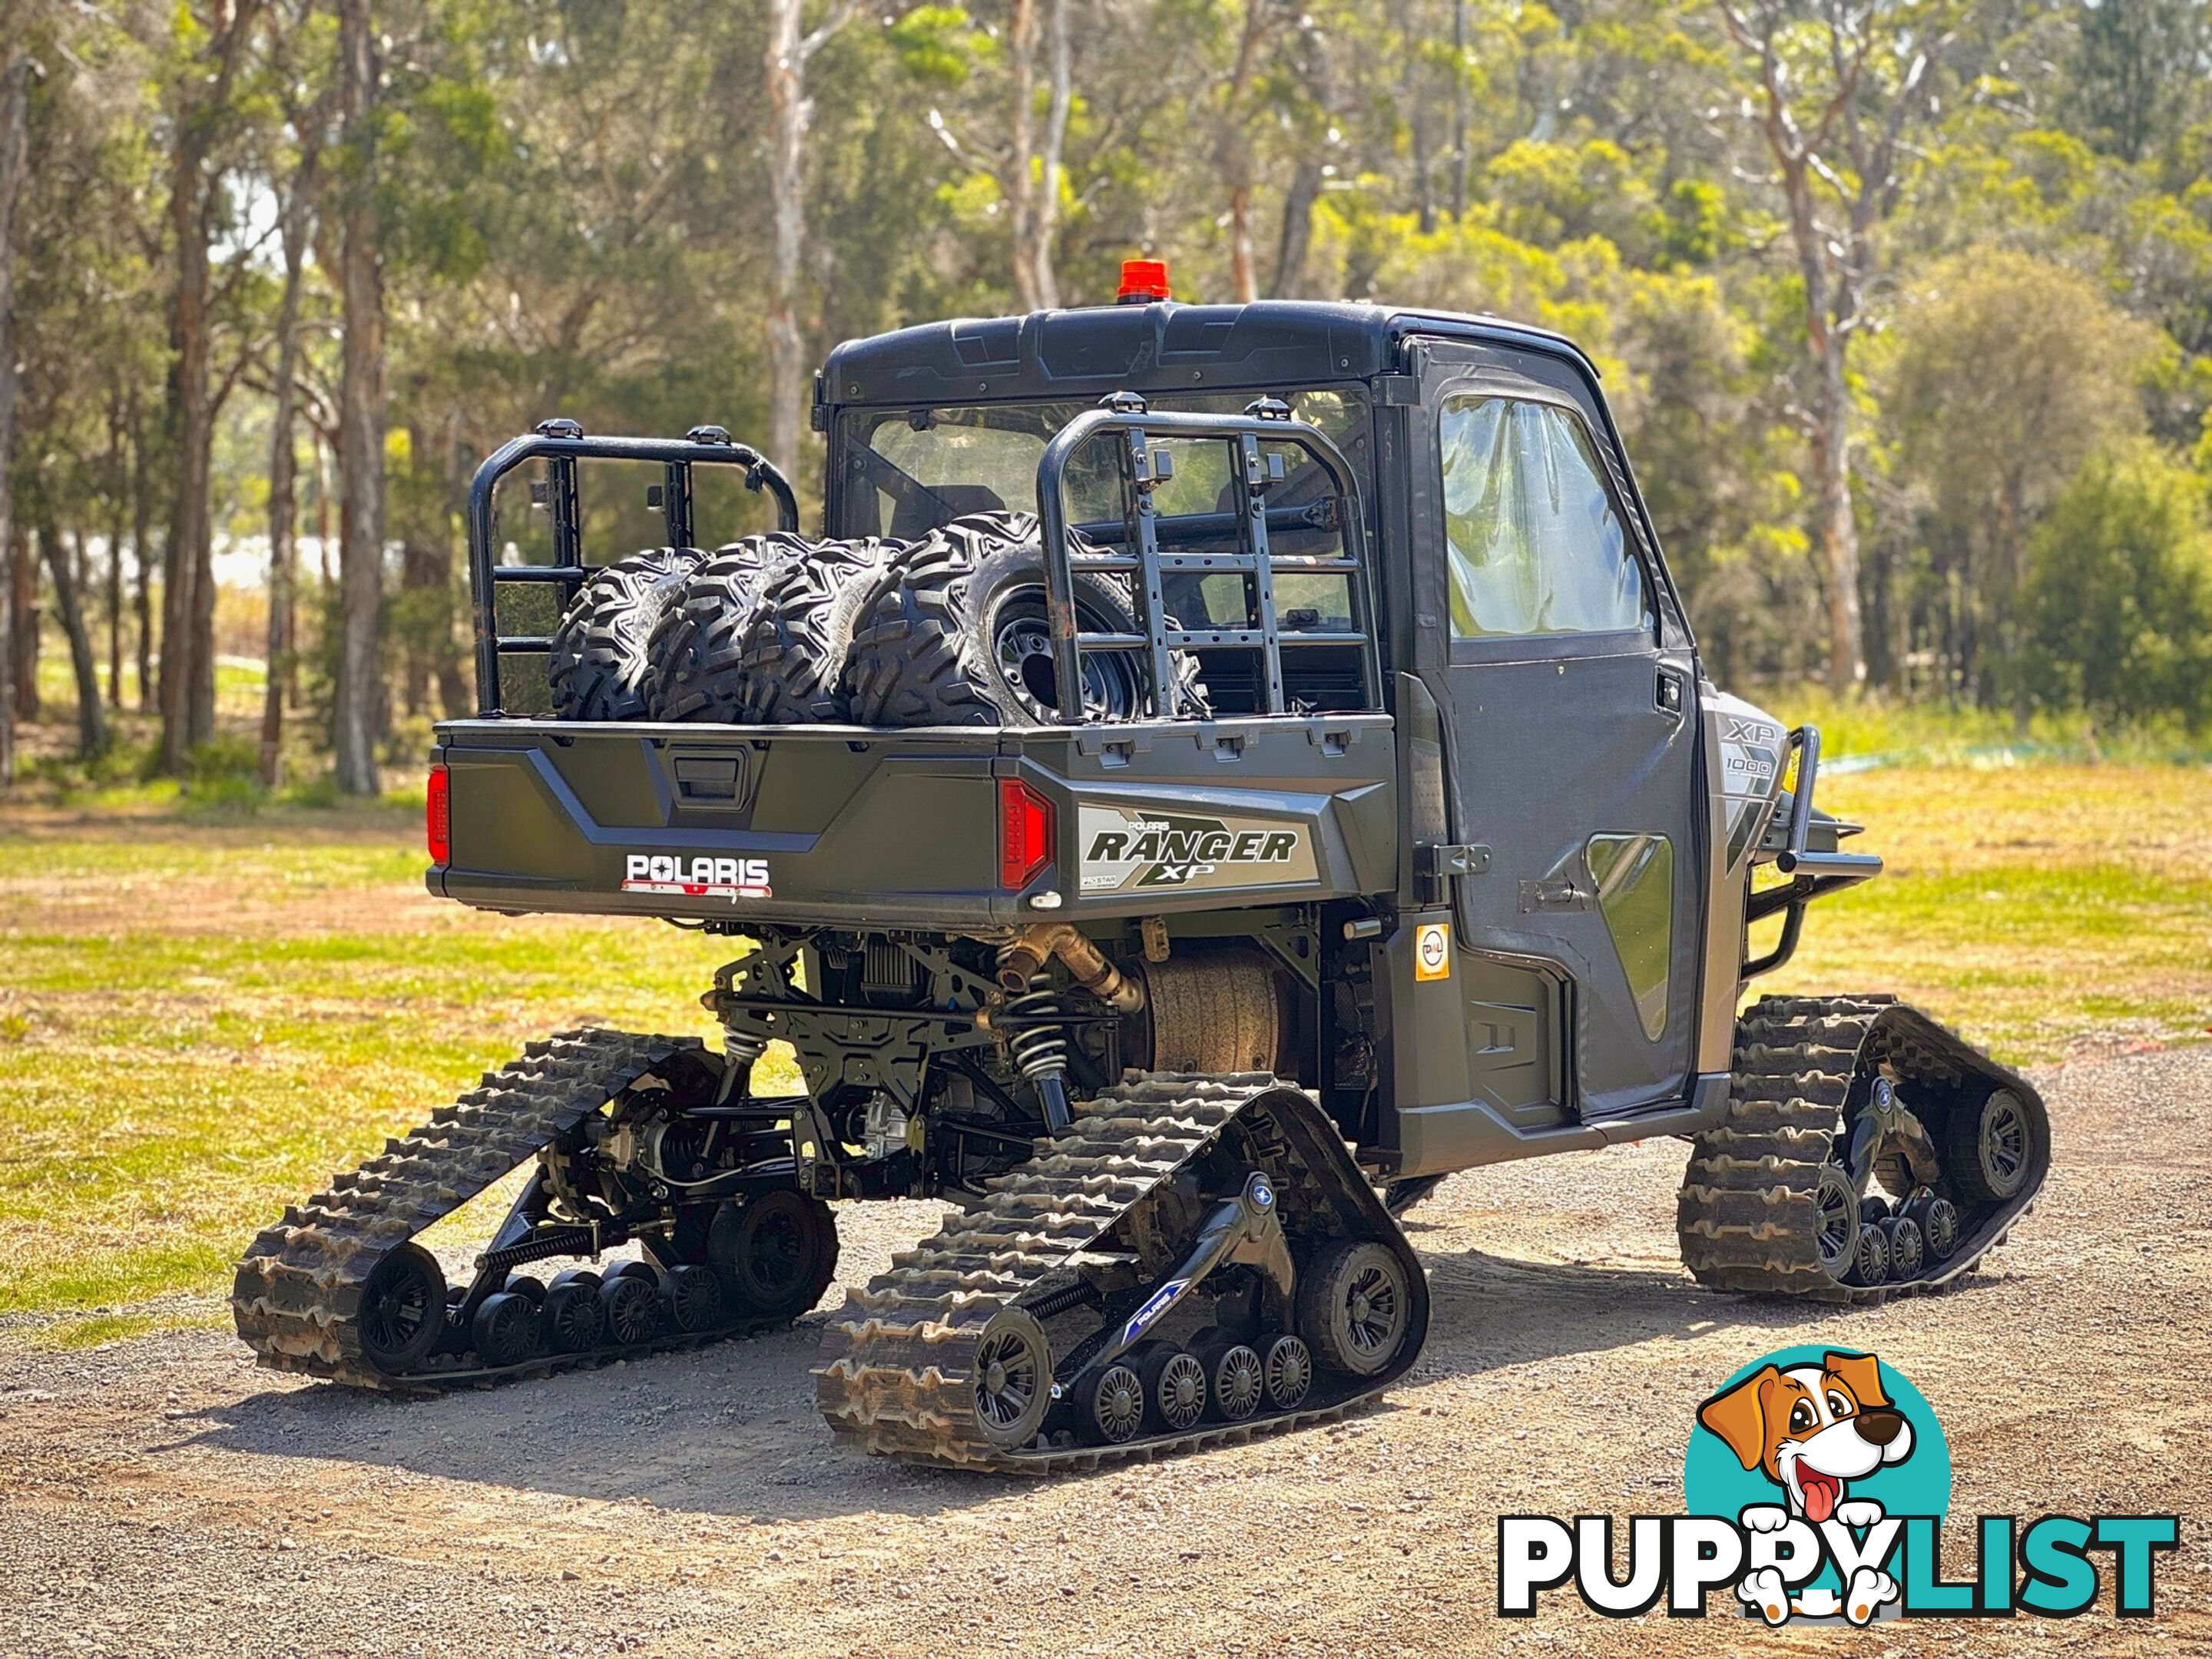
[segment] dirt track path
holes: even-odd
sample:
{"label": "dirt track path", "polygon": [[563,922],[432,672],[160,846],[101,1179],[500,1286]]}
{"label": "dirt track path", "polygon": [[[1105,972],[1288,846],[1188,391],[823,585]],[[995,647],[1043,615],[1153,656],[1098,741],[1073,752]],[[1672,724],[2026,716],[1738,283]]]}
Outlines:
{"label": "dirt track path", "polygon": [[[2212,1574],[2202,1473],[2212,1453],[2212,1157],[2203,1130],[2212,1052],[2200,1048],[2074,1067],[2050,1078],[2059,1164],[2042,1206],[1984,1273],[1951,1294],[1868,1314],[1778,1310],[1703,1293],[1677,1266],[1670,1224],[1682,1148],[1666,1141],[1459,1176],[1412,1218],[1435,1287],[1435,1329],[1421,1366],[1379,1407],[1340,1426],[1152,1465],[1040,1483],[903,1469],[833,1450],[811,1404],[811,1326],[761,1340],[426,1403],[395,1405],[253,1371],[226,1335],[193,1331],[72,1355],[0,1345],[0,1656],[601,1654],[1112,1655],[1763,1652],[2212,1651]],[[1530,1624],[1497,1620],[1492,1545],[1498,1513],[1677,1510],[1681,1455],[1696,1402],[1736,1365],[1787,1342],[1870,1347],[1914,1379],[1942,1413],[1958,1471],[1954,1513],[2179,1512],[2184,1547],[2161,1562],[2157,1621],[2120,1625],[2106,1609],[2057,1626],[2029,1620],[1766,1636],[1714,1602],[1711,1620],[1605,1622],[1554,1595]],[[927,1206],[846,1213],[845,1281],[857,1282],[927,1222]]]}

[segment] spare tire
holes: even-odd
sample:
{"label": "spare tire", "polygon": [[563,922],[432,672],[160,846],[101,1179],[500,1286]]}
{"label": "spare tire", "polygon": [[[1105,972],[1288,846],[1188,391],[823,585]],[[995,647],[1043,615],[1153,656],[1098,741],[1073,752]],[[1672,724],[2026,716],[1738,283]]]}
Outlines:
{"label": "spare tire", "polygon": [[858,612],[872,592],[872,580],[890,545],[874,539],[822,543],[767,577],[741,629],[738,719],[759,725],[843,721],[849,717],[844,684],[848,654]]}
{"label": "spare tire", "polygon": [[[1059,721],[1057,680],[1047,617],[1045,581],[1036,521],[1031,515],[994,512],[959,517],[894,553],[870,586],[854,629],[848,678],[850,716],[857,724],[891,726],[959,725],[1035,726]],[[1137,719],[1146,714],[1143,678],[1131,653],[1097,653],[1084,658],[1084,704],[1092,719]],[[1139,630],[1125,588],[1118,580],[1080,571],[1073,578],[1078,623],[1084,631],[1133,634]]]}
{"label": "spare tire", "polygon": [[732,721],[738,718],[743,630],[763,583],[786,563],[807,553],[811,544],[793,532],[775,532],[726,544],[700,563],[666,604],[648,642],[649,669],[645,696],[653,718],[664,720]]}
{"label": "spare tire", "polygon": [[562,719],[588,720],[639,720],[649,717],[650,641],[664,611],[707,556],[694,548],[661,548],[641,551],[600,569],[582,585],[552,637],[549,675],[554,714]]}

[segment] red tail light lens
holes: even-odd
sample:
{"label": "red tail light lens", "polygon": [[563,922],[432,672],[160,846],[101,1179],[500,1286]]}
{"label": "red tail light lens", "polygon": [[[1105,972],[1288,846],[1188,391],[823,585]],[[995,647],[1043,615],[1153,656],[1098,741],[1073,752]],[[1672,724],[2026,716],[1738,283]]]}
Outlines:
{"label": "red tail light lens", "polygon": [[427,791],[427,838],[429,858],[435,866],[450,863],[451,842],[451,820],[448,768],[440,763],[429,770]]}
{"label": "red tail light lens", "polygon": [[999,783],[999,845],[1001,887],[1011,890],[1022,889],[1052,862],[1054,855],[1054,816],[1052,804],[1018,779],[1001,779]]}

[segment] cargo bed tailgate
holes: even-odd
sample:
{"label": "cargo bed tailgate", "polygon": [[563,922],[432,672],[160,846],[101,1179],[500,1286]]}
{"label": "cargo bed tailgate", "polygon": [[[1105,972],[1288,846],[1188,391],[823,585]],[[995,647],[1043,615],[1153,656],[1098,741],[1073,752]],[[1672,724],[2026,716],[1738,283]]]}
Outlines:
{"label": "cargo bed tailgate", "polygon": [[[441,724],[434,761],[448,769],[451,859],[428,873],[432,892],[493,910],[653,915],[691,920],[970,928],[1012,923],[1049,907],[1066,915],[1142,913],[1382,891],[1395,884],[1396,830],[1390,722],[1387,715],[1352,714],[1034,729],[689,726],[492,719]],[[1049,863],[1017,889],[1000,885],[1000,841],[1003,792],[1016,782],[1047,807]]]}

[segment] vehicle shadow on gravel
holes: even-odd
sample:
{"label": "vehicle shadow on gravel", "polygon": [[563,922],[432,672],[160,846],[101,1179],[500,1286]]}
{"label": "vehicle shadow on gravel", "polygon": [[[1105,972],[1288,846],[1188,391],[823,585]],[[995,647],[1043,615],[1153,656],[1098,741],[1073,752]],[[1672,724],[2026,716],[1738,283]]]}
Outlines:
{"label": "vehicle shadow on gravel", "polygon": [[[982,1504],[1030,1486],[1027,1480],[908,1468],[838,1447],[816,1413],[809,1371],[819,1337],[818,1317],[766,1336],[512,1385],[405,1402],[330,1386],[273,1386],[206,1414],[214,1424],[189,1443],[247,1455],[351,1463],[492,1486],[771,1521],[876,1511],[923,1516]],[[1832,1316],[1832,1308],[1757,1303],[1703,1290],[1678,1269],[1528,1261],[1470,1250],[1424,1253],[1434,1297],[1430,1343],[1411,1382],[1472,1376],[1491,1370],[1667,1339],[1689,1340],[1720,1326],[1778,1332]]]}

